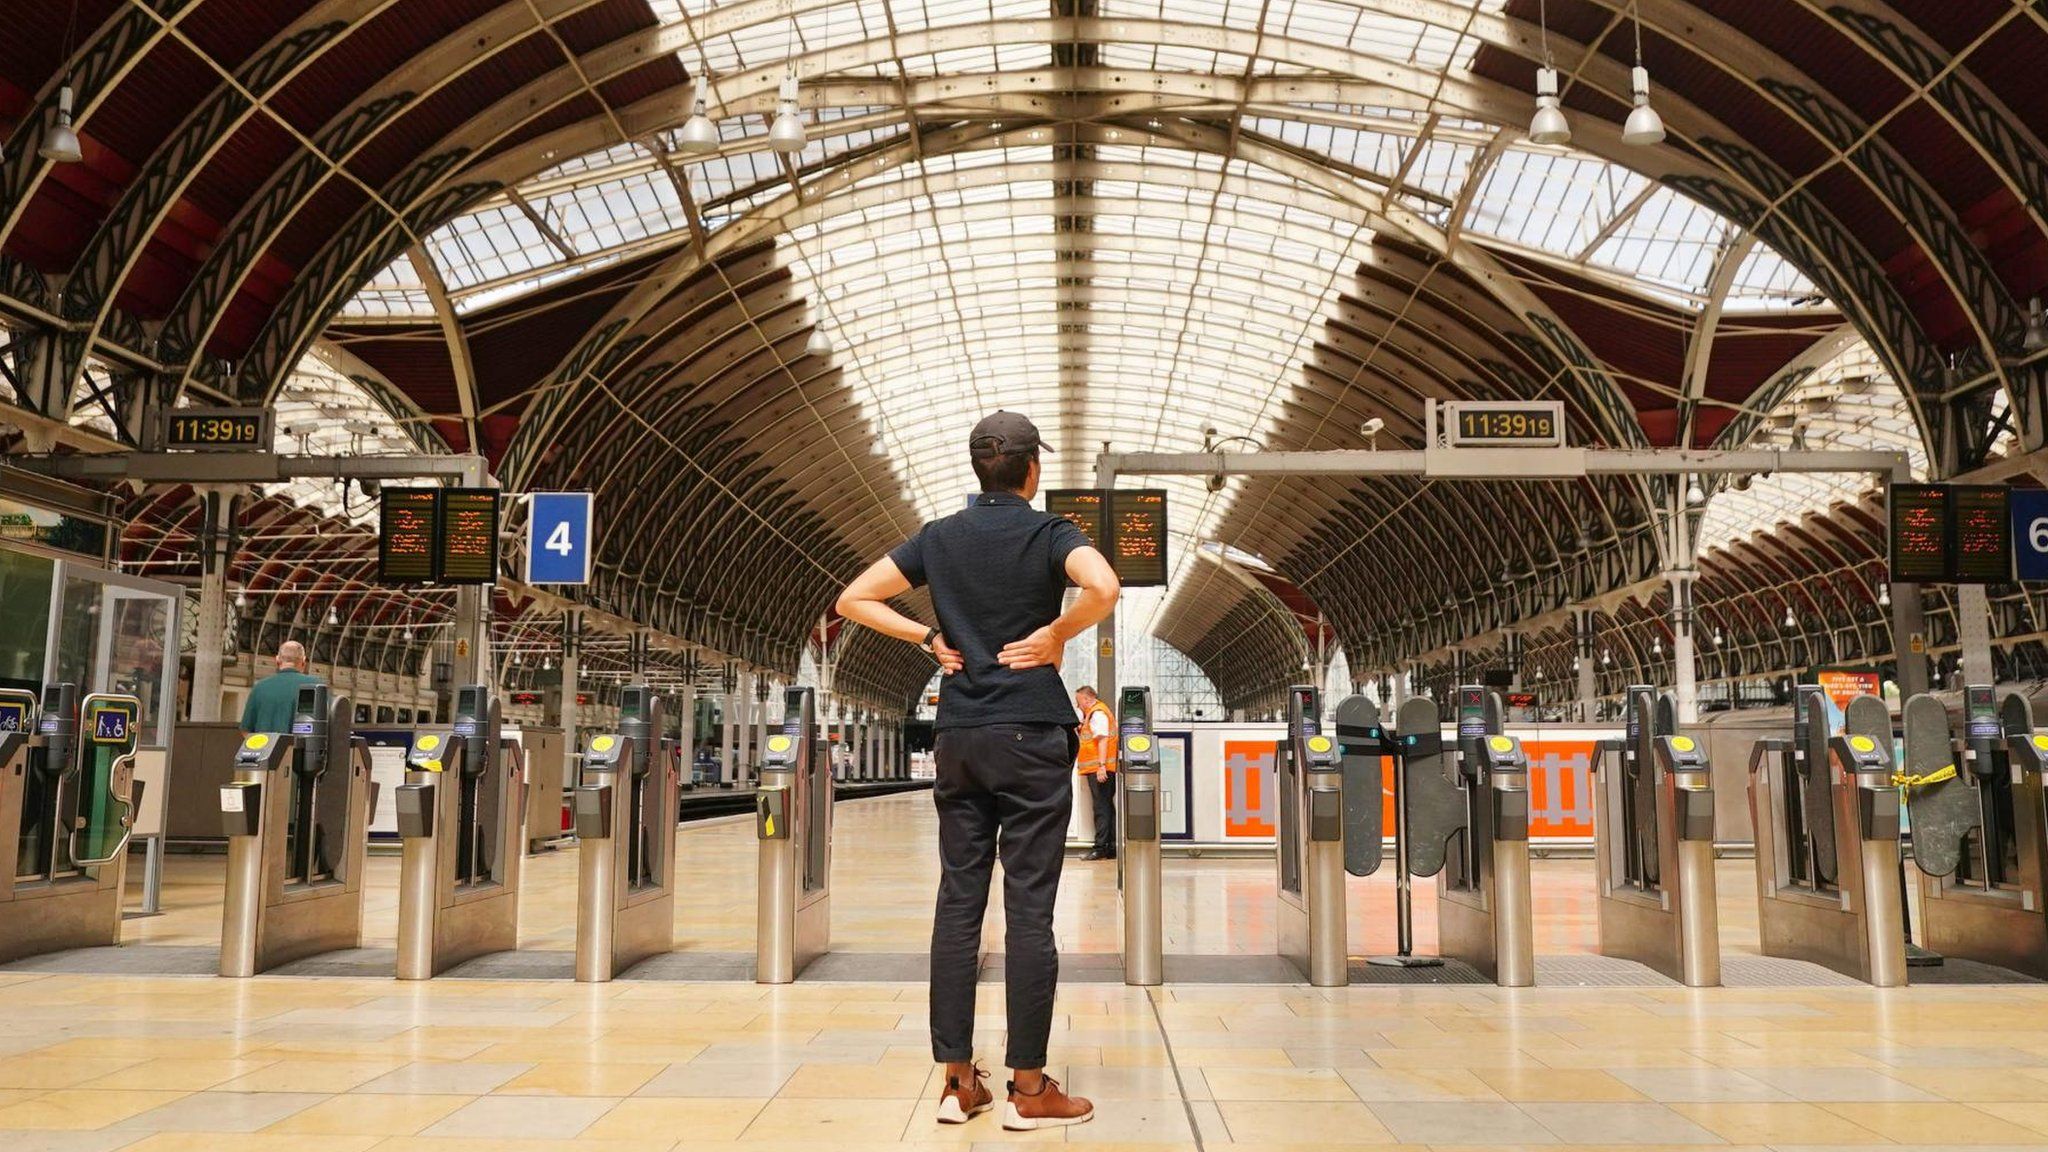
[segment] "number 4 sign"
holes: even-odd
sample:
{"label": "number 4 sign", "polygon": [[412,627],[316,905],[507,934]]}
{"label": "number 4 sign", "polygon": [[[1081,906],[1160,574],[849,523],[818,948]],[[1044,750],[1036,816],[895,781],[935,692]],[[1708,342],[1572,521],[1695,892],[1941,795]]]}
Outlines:
{"label": "number 4 sign", "polygon": [[528,524],[526,536],[526,581],[531,584],[586,584],[590,581],[592,558],[593,498],[592,493],[535,493],[530,496]]}
{"label": "number 4 sign", "polygon": [[2018,579],[2025,581],[2048,580],[2048,491],[2015,488],[2010,493],[2014,552]]}

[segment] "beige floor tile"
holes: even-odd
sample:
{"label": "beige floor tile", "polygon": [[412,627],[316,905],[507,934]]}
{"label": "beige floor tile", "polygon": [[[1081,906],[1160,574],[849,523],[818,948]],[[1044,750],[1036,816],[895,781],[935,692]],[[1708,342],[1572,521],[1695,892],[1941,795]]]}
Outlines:
{"label": "beige floor tile", "polygon": [[476,1098],[424,1130],[420,1135],[436,1138],[549,1139],[573,1140],[619,1102],[615,1099],[596,1097],[544,1097],[488,1096]]}
{"label": "beige floor tile", "polygon": [[1511,1068],[1491,1068],[1474,1070],[1474,1076],[1508,1101],[1581,1102],[1641,1101],[1647,1098],[1643,1094],[1604,1071],[1566,1070],[1523,1066]]}
{"label": "beige floor tile", "polygon": [[1328,1069],[1264,1068],[1254,1069],[1232,1068],[1210,1068],[1202,1070],[1210,1095],[1217,1101],[1322,1101],[1354,1102],[1357,1098],[1337,1071]]}
{"label": "beige floor tile", "polygon": [[105,1089],[59,1089],[0,1109],[0,1131],[11,1129],[95,1129],[104,1127],[179,1099],[187,1093],[176,1091]]}
{"label": "beige floor tile", "polygon": [[922,1097],[934,1078],[935,1065],[851,1065],[804,1064],[795,1070],[778,1093],[778,1099],[817,1098],[846,1099],[910,1099]]}
{"label": "beige floor tile", "polygon": [[1794,1102],[1723,1102],[1689,1103],[1670,1103],[1669,1108],[1727,1141],[1798,1145],[1855,1144],[1877,1144],[1887,1142],[1879,1133],[1813,1104]]}
{"label": "beige floor tile", "polygon": [[1391,1144],[1396,1140],[1363,1103],[1313,1102],[1228,1101],[1217,1104],[1233,1142],[1261,1143],[1350,1144]]}
{"label": "beige floor tile", "polygon": [[142,1057],[131,1056],[109,1057],[36,1056],[13,1056],[0,1060],[0,1088],[48,1090],[66,1088],[90,1082],[144,1062]]}
{"label": "beige floor tile", "polygon": [[894,1134],[903,1132],[916,1102],[909,1100],[776,1099],[768,1102],[741,1136],[745,1141],[819,1141],[836,1148],[842,1141],[860,1142],[884,1133]]}
{"label": "beige floor tile", "polygon": [[737,1140],[764,1108],[766,1100],[734,1098],[641,1098],[625,1099],[581,1133],[582,1141],[657,1140],[665,1138],[692,1141]]}
{"label": "beige floor tile", "polygon": [[1965,1104],[1912,1102],[1821,1103],[1823,1109],[1902,1144],[2022,1144],[2042,1139],[2043,1132]]}
{"label": "beige floor tile", "polygon": [[373,1059],[309,1059],[291,1058],[282,1060],[241,1076],[213,1085],[221,1090],[243,1092],[346,1092],[404,1065],[407,1061],[395,1058]]}
{"label": "beige floor tile", "polygon": [[662,1063],[623,1064],[574,1062],[570,1063],[541,1063],[494,1090],[497,1095],[581,1096],[626,1096],[636,1091],[667,1067]]}
{"label": "beige floor tile", "polygon": [[1296,1066],[1284,1048],[1223,1048],[1196,1046],[1183,1046],[1176,1043],[1173,1056],[1182,1067],[1257,1068],[1286,1068]]}
{"label": "beige floor tile", "polygon": [[274,1124],[265,1132],[300,1135],[352,1135],[405,1136],[415,1134],[463,1106],[473,1098],[460,1096],[422,1095],[417,1096],[356,1093],[332,1098]]}
{"label": "beige floor tile", "polygon": [[85,1088],[109,1087],[113,1088],[199,1091],[217,1087],[229,1081],[254,1073],[275,1063],[275,1059],[191,1059],[155,1058],[79,1085]]}
{"label": "beige floor tile", "polygon": [[1973,1105],[1978,1109],[1996,1117],[2028,1128],[2044,1135],[2048,1135],[2048,1102],[2028,1102],[2022,1103],[2000,1102],[1981,1102]]}
{"label": "beige floor tile", "polygon": [[182,1132],[153,1134],[123,1147],[120,1152],[363,1152],[379,1144],[380,1138],[372,1135],[283,1136],[265,1133],[215,1133]]}

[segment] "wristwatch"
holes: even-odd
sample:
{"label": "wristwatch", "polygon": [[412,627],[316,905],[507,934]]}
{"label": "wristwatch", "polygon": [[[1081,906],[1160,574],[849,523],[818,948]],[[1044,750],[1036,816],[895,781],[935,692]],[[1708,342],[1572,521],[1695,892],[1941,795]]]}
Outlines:
{"label": "wristwatch", "polygon": [[940,634],[940,629],[936,627],[930,627],[918,646],[929,654],[935,652],[934,641]]}

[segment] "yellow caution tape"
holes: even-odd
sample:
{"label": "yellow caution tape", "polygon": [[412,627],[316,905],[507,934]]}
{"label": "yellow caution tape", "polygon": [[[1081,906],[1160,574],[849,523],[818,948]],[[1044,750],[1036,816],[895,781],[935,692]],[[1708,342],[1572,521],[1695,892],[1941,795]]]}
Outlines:
{"label": "yellow caution tape", "polygon": [[1909,789],[1930,785],[1953,779],[1957,776],[1956,766],[1952,763],[1930,773],[1922,775],[1914,775],[1902,772],[1893,772],[1892,781],[1896,786]]}

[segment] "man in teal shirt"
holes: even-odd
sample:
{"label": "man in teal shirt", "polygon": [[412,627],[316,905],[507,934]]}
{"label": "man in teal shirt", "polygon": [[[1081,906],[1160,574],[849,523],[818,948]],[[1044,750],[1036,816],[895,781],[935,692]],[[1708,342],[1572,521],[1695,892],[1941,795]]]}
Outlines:
{"label": "man in teal shirt", "polygon": [[254,685],[247,699],[241,721],[243,732],[289,732],[298,692],[302,686],[320,682],[306,672],[307,656],[304,646],[296,641],[285,641],[275,657],[277,672]]}

